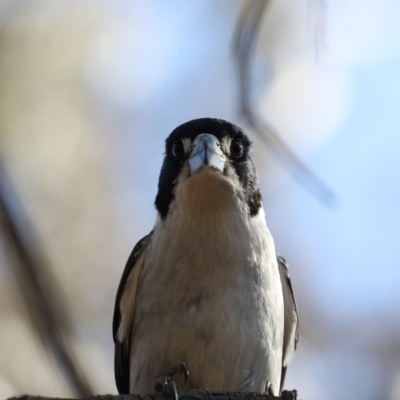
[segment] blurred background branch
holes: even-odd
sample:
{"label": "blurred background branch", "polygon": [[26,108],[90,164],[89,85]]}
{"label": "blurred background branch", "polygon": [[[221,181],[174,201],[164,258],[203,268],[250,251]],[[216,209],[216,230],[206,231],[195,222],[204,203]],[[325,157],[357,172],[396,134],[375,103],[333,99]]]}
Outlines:
{"label": "blurred background branch", "polygon": [[11,269],[28,312],[29,320],[34,331],[40,338],[44,346],[54,358],[64,374],[73,392],[78,396],[85,397],[93,393],[89,383],[72,352],[69,342],[69,337],[73,335],[73,331],[63,293],[45,260],[42,249],[38,242],[38,236],[34,234],[34,230],[28,222],[16,194],[1,162],[0,163],[0,212],[2,237],[6,240],[7,248],[9,252]]}
{"label": "blurred background branch", "polygon": [[[331,189],[308,168],[289,148],[284,142],[276,130],[266,120],[262,121],[258,116],[252,104],[251,87],[251,65],[254,60],[253,53],[257,44],[257,40],[263,19],[271,3],[271,0],[251,0],[245,2],[236,26],[236,31],[234,39],[234,53],[238,74],[238,84],[239,108],[241,116],[245,119],[247,123],[259,136],[277,156],[284,165],[301,184],[323,203],[327,205],[332,205],[335,199],[334,194]],[[317,20],[318,25],[314,33],[315,41],[316,57],[318,57],[323,23],[320,13]]]}

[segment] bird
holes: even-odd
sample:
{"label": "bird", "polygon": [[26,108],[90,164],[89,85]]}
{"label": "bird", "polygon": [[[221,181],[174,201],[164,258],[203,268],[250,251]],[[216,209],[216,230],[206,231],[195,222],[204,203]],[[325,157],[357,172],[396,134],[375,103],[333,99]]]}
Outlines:
{"label": "bird", "polygon": [[[288,363],[294,354],[298,341],[298,315],[297,306],[285,259],[276,253],[274,242],[266,223],[256,169],[252,157],[252,143],[241,128],[225,120],[213,118],[200,118],[184,123],[172,131],[165,141],[165,155],[160,174],[155,202],[157,213],[156,222],[151,232],[136,244],[127,262],[117,291],[113,321],[113,335],[115,346],[114,364],[116,385],[120,394],[148,394],[172,381],[175,388],[256,392],[278,395],[282,392]],[[185,377],[179,381],[173,376],[181,374]]]}

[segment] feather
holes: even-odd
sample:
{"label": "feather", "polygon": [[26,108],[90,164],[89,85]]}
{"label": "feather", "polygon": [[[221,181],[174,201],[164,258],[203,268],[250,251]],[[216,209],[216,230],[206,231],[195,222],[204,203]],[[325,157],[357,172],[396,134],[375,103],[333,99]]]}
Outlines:
{"label": "feather", "polygon": [[298,339],[298,314],[297,305],[290,277],[286,260],[281,256],[277,255],[278,264],[281,280],[284,302],[284,311],[285,315],[284,322],[284,337],[283,344],[282,365],[281,384],[280,391],[282,391],[284,384],[287,366],[297,347]]}
{"label": "feather", "polygon": [[[136,292],[136,288],[142,267],[144,255],[152,232],[140,240],[135,246],[127,262],[117,291],[113,321],[113,334],[115,346],[115,351],[114,366],[115,376],[118,392],[121,394],[129,394],[130,378],[130,332],[133,319]],[[128,303],[125,301],[126,296],[134,300]],[[127,286],[129,286],[129,291],[126,291]]]}

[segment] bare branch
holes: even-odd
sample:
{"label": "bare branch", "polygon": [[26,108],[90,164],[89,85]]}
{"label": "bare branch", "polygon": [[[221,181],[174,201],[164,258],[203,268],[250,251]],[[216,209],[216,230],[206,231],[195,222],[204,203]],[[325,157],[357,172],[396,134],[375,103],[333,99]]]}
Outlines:
{"label": "bare branch", "polygon": [[278,157],[289,170],[295,178],[315,196],[321,201],[326,204],[332,204],[334,201],[334,194],[290,149],[284,142],[279,135],[267,121],[261,121],[254,112],[251,100],[250,79],[250,67],[252,52],[257,41],[262,19],[271,2],[270,0],[253,0],[245,3],[241,14],[237,23],[233,46],[234,56],[236,60],[239,85],[239,111],[241,115],[259,136]]}
{"label": "bare branch", "polygon": [[[255,393],[245,392],[227,392],[225,391],[211,392],[203,390],[187,390],[183,391],[178,391],[179,400],[295,400],[298,392],[287,392],[281,397],[277,397],[269,395],[263,395]],[[153,394],[151,395],[142,396],[136,395],[99,395],[87,397],[80,400],[170,400],[174,398],[173,394],[164,395],[158,394]],[[15,397],[8,400],[73,400],[71,399],[60,399],[37,396],[27,396]]]}
{"label": "bare branch", "polygon": [[317,63],[320,61],[320,53],[322,48],[326,46],[326,9],[327,7],[326,0],[308,0],[308,4],[310,23],[312,31],[312,37],[314,49],[315,59]]}
{"label": "bare branch", "polygon": [[16,195],[1,163],[0,164],[0,228],[8,244],[8,248],[13,256],[9,258],[13,265],[12,272],[18,285],[20,294],[24,301],[30,317],[30,321],[35,331],[39,336],[44,346],[54,357],[67,379],[74,392],[79,396],[88,396],[93,392],[78,364],[70,347],[68,338],[65,333],[71,333],[71,325],[67,310],[56,281],[52,275],[51,271],[46,262],[37,240],[23,213],[22,207]]}

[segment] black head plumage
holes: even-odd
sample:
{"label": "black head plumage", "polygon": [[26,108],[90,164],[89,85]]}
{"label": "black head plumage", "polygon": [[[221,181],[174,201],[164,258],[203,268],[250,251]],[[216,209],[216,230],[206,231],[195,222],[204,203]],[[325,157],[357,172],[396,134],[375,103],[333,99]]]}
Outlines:
{"label": "black head plumage", "polygon": [[162,219],[166,219],[171,203],[174,199],[174,188],[180,172],[186,160],[185,157],[178,159],[174,156],[172,151],[174,143],[183,139],[189,139],[192,143],[196,137],[203,133],[213,134],[220,141],[227,136],[233,141],[240,140],[243,145],[243,154],[238,158],[234,158],[227,154],[228,161],[233,165],[240,182],[243,187],[247,204],[249,208],[250,215],[256,215],[261,206],[261,197],[256,170],[250,154],[251,146],[251,142],[242,129],[231,123],[220,119],[208,118],[202,118],[189,121],[179,126],[173,130],[166,140],[166,147],[165,156],[159,179],[157,197],[156,195],[155,205]]}

